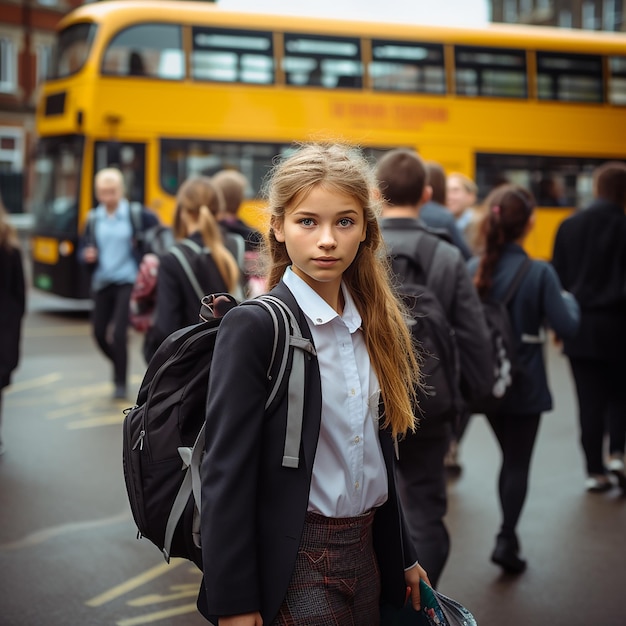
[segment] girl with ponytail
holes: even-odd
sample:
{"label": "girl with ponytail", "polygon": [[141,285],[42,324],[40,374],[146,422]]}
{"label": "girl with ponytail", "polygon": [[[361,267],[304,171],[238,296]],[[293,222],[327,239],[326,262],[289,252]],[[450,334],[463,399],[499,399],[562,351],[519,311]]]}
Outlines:
{"label": "girl with ponytail", "polygon": [[[497,413],[486,415],[503,454],[499,477],[499,497],[502,514],[502,521],[491,560],[510,573],[520,574],[526,567],[526,562],[521,556],[516,530],[526,496],[531,458],[542,412],[552,410],[552,399],[548,386],[542,345],[545,337],[544,325],[550,326],[559,337],[572,336],[577,331],[579,320],[579,307],[572,295],[563,291],[556,272],[549,263],[533,259],[508,306],[516,342],[516,370],[512,383]],[[506,184],[494,189],[485,201],[485,219],[482,225],[485,247],[482,257],[470,261],[469,268],[474,277],[474,283],[482,299],[502,300],[519,269],[528,257],[522,246],[526,237],[534,226],[534,197],[525,189],[519,185]]]}
{"label": "girl with ponytail", "polygon": [[198,322],[202,295],[221,292],[228,292],[241,298],[239,269],[234,258],[225,246],[216,216],[222,210],[222,196],[208,177],[196,176],[184,181],[179,190],[173,228],[177,242],[171,250],[160,257],[157,279],[157,291],[154,323],[147,333],[144,348],[144,356],[148,362],[163,340],[176,330]]}

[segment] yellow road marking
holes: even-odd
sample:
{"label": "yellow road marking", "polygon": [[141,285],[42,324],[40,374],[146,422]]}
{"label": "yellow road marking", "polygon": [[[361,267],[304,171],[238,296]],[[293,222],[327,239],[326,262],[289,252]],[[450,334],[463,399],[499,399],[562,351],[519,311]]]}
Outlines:
{"label": "yellow road marking", "polygon": [[197,597],[199,589],[199,583],[197,582],[194,584],[176,585],[169,588],[176,592],[167,595],[151,594],[134,599],[127,602],[128,606],[138,607],[181,599],[189,597]]}
{"label": "yellow road marking", "polygon": [[81,522],[71,522],[43,529],[30,534],[18,540],[0,545],[0,551],[9,550],[18,550],[34,546],[45,542],[50,539],[55,537],[73,533],[128,521],[131,517],[129,511],[125,511],[120,514],[111,517]]}
{"label": "yellow road marking", "polygon": [[59,408],[49,412],[45,415],[47,419],[57,419],[80,413],[92,412],[94,405],[93,401],[85,402]]}
{"label": "yellow road marking", "polygon": [[198,610],[195,603],[174,608],[147,614],[133,618],[124,619],[117,622],[117,626],[138,626],[144,624],[149,624],[171,617],[198,612]]}
{"label": "yellow road marking", "polygon": [[61,336],[87,336],[90,332],[90,326],[86,325],[82,326],[49,326],[32,328],[32,327],[24,329],[24,337],[29,338],[56,337]]}
{"label": "yellow road marking", "polygon": [[62,373],[56,372],[33,379],[15,383],[9,386],[6,392],[7,395],[51,384],[62,379]]}
{"label": "yellow road marking", "polygon": [[125,594],[170,571],[174,568],[186,562],[184,559],[171,559],[170,564],[164,563],[154,567],[95,597],[85,603],[87,606],[94,607],[101,606]]}
{"label": "yellow road marking", "polygon": [[69,430],[74,430],[92,428],[111,425],[120,424],[123,422],[125,416],[120,410],[119,414],[88,418],[66,424],[66,428]]}

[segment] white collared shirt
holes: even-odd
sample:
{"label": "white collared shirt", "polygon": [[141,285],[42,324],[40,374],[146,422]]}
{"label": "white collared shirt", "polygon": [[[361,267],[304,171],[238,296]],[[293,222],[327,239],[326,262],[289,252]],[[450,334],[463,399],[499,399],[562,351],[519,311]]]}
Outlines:
{"label": "white collared shirt", "polygon": [[322,404],[320,433],[314,462],[308,509],[327,517],[349,517],[358,515],[384,503],[388,495],[387,475],[379,440],[378,408],[380,392],[378,381],[371,364],[360,326],[362,321],[354,302],[345,285],[341,286],[345,301],[343,315],[339,316],[316,292],[288,267],[282,279],[292,293],[306,317],[316,349],[321,379]]}

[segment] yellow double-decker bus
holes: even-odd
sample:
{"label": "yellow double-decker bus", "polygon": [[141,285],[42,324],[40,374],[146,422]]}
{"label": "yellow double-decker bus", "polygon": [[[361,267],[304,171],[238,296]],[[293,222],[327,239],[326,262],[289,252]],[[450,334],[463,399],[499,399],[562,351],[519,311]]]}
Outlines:
{"label": "yellow double-decker bus", "polygon": [[[249,199],[257,198],[264,177],[276,155],[284,153],[294,141],[329,138],[356,143],[373,157],[394,146],[414,147],[425,159],[439,161],[448,172],[461,171],[477,181],[482,196],[504,179],[522,184],[533,190],[542,208],[528,250],[537,257],[549,258],[555,229],[564,216],[590,199],[592,169],[607,159],[624,159],[626,150],[626,40],[623,35],[554,29],[492,25],[481,30],[233,13],[199,2],[111,1],[83,6],[61,21],[51,76],[43,86],[37,110],[38,145],[34,163],[33,277],[35,286],[63,296],[78,297],[87,294],[76,260],[76,242],[87,212],[94,203],[93,178],[97,169],[114,164],[124,171],[129,197],[155,209],[166,224],[171,218],[176,190],[186,177],[195,173],[211,174],[223,168],[238,168],[250,181]],[[245,217],[258,224],[260,218],[252,201]]]}

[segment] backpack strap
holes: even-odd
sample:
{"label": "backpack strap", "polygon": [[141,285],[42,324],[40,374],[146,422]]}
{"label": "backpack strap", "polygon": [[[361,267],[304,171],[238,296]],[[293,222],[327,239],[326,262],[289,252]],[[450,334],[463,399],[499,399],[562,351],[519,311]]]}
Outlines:
{"label": "backpack strap", "polygon": [[528,257],[526,257],[522,264],[518,268],[502,300],[502,302],[506,307],[510,303],[523,279],[526,274],[529,270],[532,264],[532,260]]}
{"label": "backpack strap", "polygon": [[[179,262],[183,269],[187,277],[199,300],[201,301],[205,295],[185,254],[178,246],[173,246],[170,251]],[[187,240],[179,242],[183,245],[185,245],[189,248],[200,253],[209,250],[203,249],[194,242],[193,242]]]}

